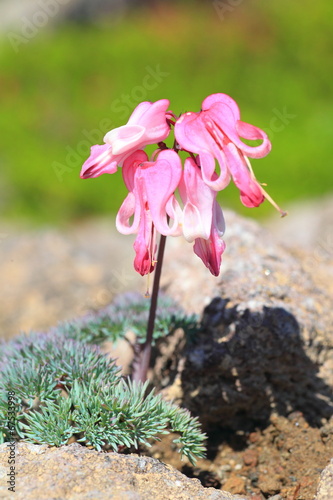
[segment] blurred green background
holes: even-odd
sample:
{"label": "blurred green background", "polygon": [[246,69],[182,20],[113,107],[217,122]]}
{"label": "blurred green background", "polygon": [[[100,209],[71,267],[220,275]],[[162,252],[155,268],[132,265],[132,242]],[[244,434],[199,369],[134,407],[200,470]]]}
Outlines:
{"label": "blurred green background", "polygon": [[[95,179],[79,180],[80,167],[89,155],[90,146],[102,142],[104,134],[111,128],[125,124],[134,107],[143,100],[154,101],[161,98],[168,98],[175,113],[199,110],[202,100],[211,93],[223,92],[232,96],[239,104],[243,120],[262,128],[269,133],[273,146],[272,152],[264,159],[251,161],[257,178],[268,185],[267,190],[284,209],[294,200],[318,197],[333,190],[333,171],[331,165],[333,103],[332,96],[333,58],[333,3],[326,0],[294,2],[287,0],[231,0],[202,2],[152,2],[122,11],[122,15],[104,14],[99,18],[71,21],[54,16],[36,30],[31,26],[23,32],[22,17],[14,27],[2,29],[0,57],[1,68],[0,119],[0,205],[2,218],[26,220],[38,224],[65,224],[99,214],[116,214],[125,194],[120,172]],[[250,216],[262,217],[274,211],[267,202],[257,209],[243,209],[236,189],[230,185],[220,196],[220,203]]]}

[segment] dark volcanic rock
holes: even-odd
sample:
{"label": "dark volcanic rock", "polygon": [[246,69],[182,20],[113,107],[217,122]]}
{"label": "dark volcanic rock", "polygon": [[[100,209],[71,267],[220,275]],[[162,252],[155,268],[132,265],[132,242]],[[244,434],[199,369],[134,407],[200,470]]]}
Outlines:
{"label": "dark volcanic rock", "polygon": [[163,356],[158,361],[154,381],[167,395],[197,414],[205,425],[216,424],[237,428],[244,425],[244,416],[249,426],[266,423],[272,411],[285,415],[296,410],[301,411],[310,423],[316,424],[332,415],[333,357],[333,323],[332,298],[325,287],[317,285],[313,275],[306,271],[300,258],[274,240],[271,234],[252,221],[227,213],[226,249],[221,277],[214,279],[206,271],[195,256],[191,257],[181,239],[173,240],[168,253],[164,283],[168,293],[177,298],[185,298],[182,303],[189,310],[203,311],[203,331],[197,335],[192,343],[180,341],[170,360]]}

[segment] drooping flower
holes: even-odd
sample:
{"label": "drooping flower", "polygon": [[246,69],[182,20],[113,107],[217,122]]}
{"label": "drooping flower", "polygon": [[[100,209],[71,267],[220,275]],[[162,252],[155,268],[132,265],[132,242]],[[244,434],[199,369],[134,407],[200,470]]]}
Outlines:
{"label": "drooping flower", "polygon": [[[188,112],[178,118],[168,109],[169,101],[165,99],[154,102],[143,102],[136,107],[126,125],[110,131],[104,137],[105,144],[92,147],[90,156],[82,167],[81,178],[96,177],[104,173],[114,173],[120,166],[128,193],[118,212],[116,222],[117,229],[124,234],[137,234],[134,244],[135,254],[134,268],[142,275],[152,272],[156,265],[157,234],[176,236],[183,234],[187,242],[194,242],[193,249],[213,275],[218,276],[225,244],[222,238],[225,228],[222,210],[216,199],[217,192],[225,188],[232,178],[239,190],[242,203],[249,207],[257,207],[267,198],[282,214],[286,214],[274,202],[255,178],[248,158],[261,158],[269,153],[271,144],[265,132],[258,128],[240,120],[240,111],[235,101],[227,95],[219,93],[208,96],[203,102],[200,113]],[[168,149],[163,141],[168,137],[171,125],[175,125],[176,142],[173,149]],[[152,162],[142,148],[149,144],[157,144],[160,149],[154,153]],[[191,154],[185,161],[183,171],[181,161],[177,153],[181,149]],[[261,144],[249,145],[241,139],[249,141],[261,140]],[[184,208],[182,209],[175,195],[177,188]],[[216,172],[216,160],[220,166],[219,173]]]}
{"label": "drooping flower", "polygon": [[[136,254],[134,265],[136,271],[143,275],[150,273],[154,270],[156,259],[156,231],[164,235],[177,236],[181,234],[181,210],[174,193],[178,186],[182,175],[182,169],[181,160],[174,150],[164,150],[159,153],[155,162],[148,161],[148,157],[144,151],[138,150],[124,161],[122,171],[125,184],[129,192],[119,210],[116,220],[116,227],[121,234],[137,234],[134,246]],[[167,218],[173,221],[170,226]]]}
{"label": "drooping flower", "polygon": [[[217,192],[213,190],[203,182],[202,171],[193,158],[187,158],[185,161],[182,179],[179,185],[179,191],[184,205],[182,223],[184,236],[188,242],[194,241],[194,251],[202,260],[206,267],[210,270],[213,275],[218,276],[220,270],[222,254],[225,248],[225,244],[222,238],[225,229],[225,225],[222,211],[216,199]],[[214,177],[218,177],[215,173]]]}
{"label": "drooping flower", "polygon": [[[182,149],[199,155],[203,181],[211,188],[218,191],[224,189],[228,184],[231,177],[240,190],[241,200],[244,205],[250,207],[258,206],[264,199],[266,194],[256,179],[246,157],[257,158],[265,157],[270,151],[271,144],[265,132],[254,126],[240,120],[240,111],[235,101],[227,95],[219,93],[208,96],[202,103],[202,109],[199,113],[189,112],[181,116],[175,124],[175,137]],[[243,142],[241,138],[252,140],[263,140],[259,146],[250,146]],[[220,164],[220,174],[215,176],[215,159]]]}
{"label": "drooping flower", "polygon": [[[136,234],[134,268],[141,275],[150,274],[156,268],[146,340],[138,350],[133,369],[133,381],[146,381],[150,359],[161,270],[166,235],[177,236],[183,234],[187,242],[194,242],[193,250],[213,275],[218,276],[225,244],[222,238],[225,227],[222,210],[216,200],[217,192],[225,188],[232,178],[239,190],[242,203],[247,207],[259,206],[265,198],[274,203],[255,178],[248,157],[261,158],[269,153],[271,145],[266,133],[260,129],[241,121],[239,109],[235,101],[224,93],[209,95],[203,102],[201,111],[197,113],[187,112],[178,119],[171,111],[167,111],[170,101],[163,99],[154,103],[144,102],[137,106],[126,125],[108,132],[104,138],[105,144],[92,147],[90,156],[82,167],[81,178],[96,177],[104,173],[114,173],[120,165],[128,193],[117,214],[116,223],[118,231],[124,234]],[[172,150],[163,142],[169,134],[171,125],[175,126],[175,141]],[[154,154],[151,162],[143,149],[146,145],[155,143],[159,149]],[[189,153],[182,171],[182,163],[178,155],[179,150]],[[156,241],[158,232],[162,234],[157,263],[156,258]],[[241,139],[252,141],[261,140],[261,144],[250,146]],[[183,205],[183,210],[176,197],[177,188]],[[216,160],[220,167],[219,175],[216,171]]]}
{"label": "drooping flower", "polygon": [[96,145],[92,147],[90,156],[83,165],[81,172],[80,177],[84,179],[98,176],[105,173],[111,174],[116,172],[117,166],[122,165],[123,161],[135,151],[140,149],[149,144],[154,144],[166,139],[170,131],[170,127],[166,118],[166,112],[170,102],[166,98],[153,103],[149,102],[142,102],[135,108],[126,125],[119,127],[108,132],[104,138],[105,145]]}

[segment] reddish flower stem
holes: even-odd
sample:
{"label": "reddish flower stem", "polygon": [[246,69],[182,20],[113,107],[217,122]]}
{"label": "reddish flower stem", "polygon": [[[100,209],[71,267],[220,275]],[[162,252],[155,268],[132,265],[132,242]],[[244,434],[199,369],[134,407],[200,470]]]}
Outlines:
{"label": "reddish flower stem", "polygon": [[166,236],[161,235],[160,240],[156,266],[154,274],[154,278],[149,314],[146,339],[144,344],[140,348],[137,359],[134,364],[132,377],[133,381],[138,382],[138,381],[145,382],[147,379],[147,374],[149,367],[151,355],[152,343],[155,321],[158,298],[160,280],[166,241]]}

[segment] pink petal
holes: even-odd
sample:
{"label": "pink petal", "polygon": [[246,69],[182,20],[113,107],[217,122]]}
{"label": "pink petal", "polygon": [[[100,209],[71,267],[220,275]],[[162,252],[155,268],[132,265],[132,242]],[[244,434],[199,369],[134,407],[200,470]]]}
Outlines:
{"label": "pink petal", "polygon": [[242,153],[238,150],[234,144],[231,143],[224,149],[228,160],[228,166],[235,184],[240,190],[240,196],[243,204],[248,207],[257,207],[264,201],[265,197],[259,184],[249,169]]}
{"label": "pink petal", "polygon": [[182,182],[180,186],[180,193],[184,203],[183,222],[183,233],[186,240],[190,242],[197,238],[208,239],[211,231],[212,217],[212,211],[213,205],[216,195],[204,182],[202,177],[201,170],[192,158],[187,158],[185,162]]}
{"label": "pink petal", "polygon": [[225,249],[225,245],[224,241],[220,238],[216,230],[212,229],[211,237],[207,240],[200,238],[196,239],[193,249],[196,255],[199,256],[205,265],[210,271],[214,276],[218,276],[220,272],[220,268],[222,259],[222,254]]}
{"label": "pink petal", "polygon": [[90,155],[83,165],[81,171],[80,176],[82,179],[98,177],[100,175],[107,173],[112,174],[116,172],[117,168],[117,162],[112,154],[111,147],[107,144],[103,145],[98,145],[92,146]]}
{"label": "pink petal", "polygon": [[166,99],[162,99],[153,103],[149,103],[148,107],[146,103],[139,109],[143,111],[140,116],[134,111],[128,123],[132,125],[134,117],[137,119],[137,124],[145,128],[145,139],[147,144],[157,143],[164,140],[169,136],[170,128],[166,120],[166,113],[170,102]]}
{"label": "pink petal", "polygon": [[225,249],[225,244],[221,237],[223,236],[225,229],[225,224],[223,214],[221,208],[215,199],[214,201],[213,210],[213,217],[210,236],[208,239],[199,238],[195,240],[195,243],[193,249],[196,255],[197,255],[201,258],[203,262],[213,275],[218,276],[220,270],[222,255]]}
{"label": "pink petal", "polygon": [[[140,222],[140,218],[141,212],[140,208],[137,204],[137,200],[133,192],[130,192],[125,199],[120,208],[117,214],[116,219],[116,227],[119,232],[126,235],[136,233],[138,230]],[[134,219],[131,225],[130,225],[129,221],[134,214]]]}
{"label": "pink petal", "polygon": [[[224,135],[240,149],[246,156],[260,158],[268,154],[270,150],[270,142],[266,133],[260,129],[249,124],[236,120],[233,110],[228,106],[218,103],[214,105],[206,112],[214,124],[217,130]],[[241,141],[240,135],[245,138],[255,140],[261,139],[263,142],[258,146],[250,146]]]}
{"label": "pink petal", "polygon": [[240,148],[246,155],[252,158],[260,158],[266,156],[271,150],[271,143],[267,135],[264,131],[259,128],[244,122],[238,121],[236,125],[236,128],[240,136],[246,139],[253,140],[261,140],[263,141],[261,145],[256,147],[252,147],[251,150],[246,153],[244,148]]}
{"label": "pink petal", "polygon": [[178,202],[175,196],[174,195],[169,198],[169,199],[166,204],[166,212],[171,219],[175,221],[174,222],[171,229],[171,234],[169,235],[176,236],[181,236],[183,233],[182,229],[183,211]]}
{"label": "pink petal", "polygon": [[[200,158],[200,163],[202,170],[202,175],[205,183],[211,188],[215,190],[222,190],[230,183],[230,176],[227,169],[224,154],[222,148],[217,145],[215,140],[211,135],[207,129],[205,115],[194,113],[186,113],[179,118],[175,126],[175,137],[182,149],[199,154]],[[218,161],[220,166],[220,175],[213,180],[214,173],[216,168],[215,161],[215,157]],[[215,125],[211,123],[212,127]]]}
{"label": "pink petal", "polygon": [[[136,175],[139,167],[142,162],[146,162],[148,158],[145,152],[140,150],[131,154],[124,162],[122,169],[123,178],[126,186],[129,191],[129,193],[120,208],[116,218],[116,226],[119,232],[123,234],[129,234],[136,233],[138,230],[142,213],[142,205],[144,205],[145,199],[140,199],[145,196],[138,188],[136,179]],[[131,225],[130,225],[129,221],[134,214],[134,219]]]}
{"label": "pink petal", "polygon": [[126,186],[129,191],[133,191],[135,184],[135,174],[140,164],[148,161],[148,157],[146,153],[141,150],[137,150],[125,159],[122,169],[123,178]]}
{"label": "pink petal", "polygon": [[200,118],[200,113],[189,112],[180,116],[175,125],[174,131],[176,140],[183,149],[195,153],[199,153],[204,150],[209,152],[211,149],[211,140],[209,135],[207,132],[205,127]]}
{"label": "pink petal", "polygon": [[218,202],[215,199],[213,209],[213,217],[212,226],[216,232],[217,236],[221,238],[224,234],[225,230],[225,222],[222,210]]}
{"label": "pink petal", "polygon": [[217,150],[217,147],[215,151],[215,156],[218,160],[220,167],[220,174],[218,175],[215,174],[215,168],[216,168],[214,155],[210,153],[202,152],[199,155],[202,172],[202,176],[204,181],[207,186],[216,191],[222,190],[229,184],[230,180],[230,175],[227,166],[225,155],[223,150]]}
{"label": "pink petal", "polygon": [[166,119],[166,111],[169,105],[169,100],[163,99],[154,103],[146,102],[139,104],[132,114],[127,124],[110,131],[104,136],[105,145],[92,147],[90,156],[83,166],[81,172],[81,178],[96,177],[104,173],[114,173],[118,165],[121,166],[124,160],[135,151],[149,144],[157,143],[164,140],[169,135],[170,127]]}
{"label": "pink petal", "polygon": [[221,104],[228,107],[234,118],[234,122],[240,119],[240,111],[238,106],[236,102],[229,95],[221,93],[217,93],[209,96],[203,101],[202,106],[203,111],[209,110],[210,108],[216,104]]}
{"label": "pink petal", "polygon": [[[154,269],[156,258],[156,231],[152,219],[150,211],[144,202],[143,198],[140,198],[141,212],[140,223],[137,237],[133,245],[136,255],[134,262],[135,270],[143,276],[153,271]],[[139,178],[138,183],[138,189],[143,189],[143,182]]]}
{"label": "pink petal", "polygon": [[151,107],[152,103],[148,101],[145,101],[138,104],[138,105],[133,111],[127,123],[128,125],[133,124],[138,124],[140,121],[145,112]]}
{"label": "pink petal", "polygon": [[138,149],[142,146],[142,141],[145,135],[145,128],[139,125],[125,125],[109,131],[104,138],[104,142],[109,144],[111,146],[112,152],[115,155],[125,154],[134,149]]}
{"label": "pink petal", "polygon": [[[143,179],[149,207],[154,225],[159,232],[164,235],[172,235],[178,231],[179,222],[177,218],[174,221],[172,226],[170,227],[167,220],[166,206],[170,199],[174,196],[174,192],[177,188],[181,178],[182,172],[181,160],[176,152],[172,150],[164,150],[159,153],[156,162],[149,162],[145,168],[144,164],[141,169],[140,175]],[[177,215],[175,211],[175,216]]]}
{"label": "pink petal", "polygon": [[136,255],[134,261],[134,267],[136,271],[143,276],[150,273],[154,271],[155,263],[155,258],[156,250],[155,239],[152,232],[153,228],[147,229],[142,226],[142,230],[140,230],[133,245]]}

